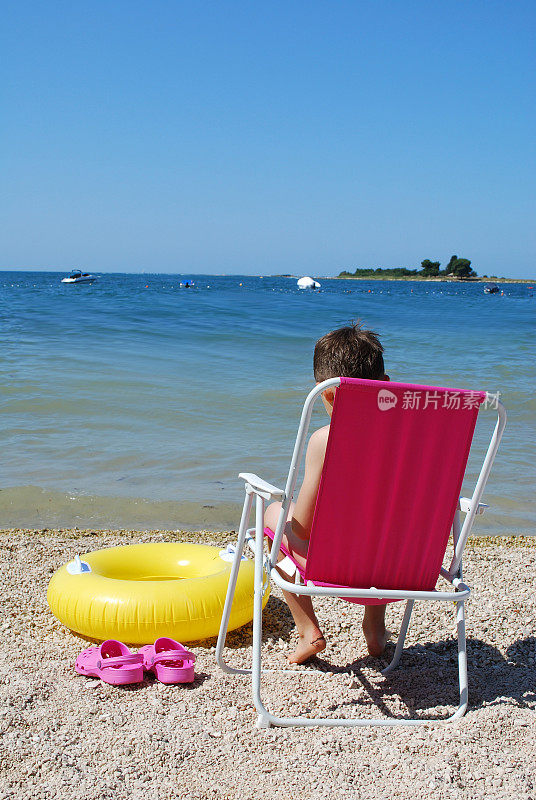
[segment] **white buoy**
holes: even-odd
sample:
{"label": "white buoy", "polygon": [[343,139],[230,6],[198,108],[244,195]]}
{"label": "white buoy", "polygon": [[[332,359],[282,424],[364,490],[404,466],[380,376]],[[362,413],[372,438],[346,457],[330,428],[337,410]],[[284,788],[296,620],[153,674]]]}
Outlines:
{"label": "white buoy", "polygon": [[320,288],[320,284],[312,278],[308,276],[304,276],[297,281],[297,285],[299,289],[311,289]]}

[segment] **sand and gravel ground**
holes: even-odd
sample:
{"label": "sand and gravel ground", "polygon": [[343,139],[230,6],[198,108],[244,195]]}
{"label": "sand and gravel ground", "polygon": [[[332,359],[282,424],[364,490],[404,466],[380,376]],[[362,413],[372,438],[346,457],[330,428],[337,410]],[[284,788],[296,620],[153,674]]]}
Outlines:
{"label": "sand and gravel ground", "polygon": [[[79,651],[88,645],[53,618],[46,603],[46,586],[53,571],[77,552],[140,541],[185,540],[219,544],[232,540],[231,534],[88,531],[8,531],[0,532],[1,571],[0,732],[0,799],[59,798],[154,800],[200,800],[206,798],[382,799],[399,798],[522,798],[536,800],[536,603],[534,595],[536,540],[507,538],[469,542],[464,573],[474,592],[467,605],[470,701],[469,713],[455,725],[417,728],[297,729],[257,730],[247,679],[225,677],[215,665],[213,640],[191,646],[198,656],[194,685],[167,687],[147,677],[143,684],[119,689],[75,674],[72,666]],[[456,703],[456,653],[453,606],[421,605],[414,615],[401,668],[385,679],[379,674],[386,661],[368,658],[360,631],[360,609],[352,605],[330,600],[319,606],[319,617],[329,640],[328,649],[309,667],[296,668],[296,675],[265,678],[265,693],[270,710],[283,711],[285,701],[290,714],[310,711],[328,715],[342,711],[350,715],[413,714],[445,717]],[[291,618],[278,593],[273,591],[264,615],[264,653],[267,666],[284,666],[284,655],[296,640]],[[246,664],[252,631],[247,627],[230,635],[230,656],[235,664]],[[388,610],[389,625],[396,631],[401,617],[401,603]]]}

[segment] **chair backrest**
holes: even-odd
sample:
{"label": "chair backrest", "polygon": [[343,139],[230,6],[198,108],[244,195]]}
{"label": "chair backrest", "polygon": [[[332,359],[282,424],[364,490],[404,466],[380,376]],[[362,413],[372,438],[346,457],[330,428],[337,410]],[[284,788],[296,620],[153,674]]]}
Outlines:
{"label": "chair backrest", "polygon": [[485,400],[487,393],[400,383],[343,378],[336,394],[325,460],[318,494],[307,559],[305,580],[361,588],[429,590],[434,589],[440,571],[459,496],[480,404]]}

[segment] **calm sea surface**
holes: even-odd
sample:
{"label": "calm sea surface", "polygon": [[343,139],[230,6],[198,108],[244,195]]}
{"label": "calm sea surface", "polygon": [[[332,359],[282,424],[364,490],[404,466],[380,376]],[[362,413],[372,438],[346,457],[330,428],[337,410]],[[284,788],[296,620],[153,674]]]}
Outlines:
{"label": "calm sea surface", "polygon": [[[303,398],[312,386],[312,350],[317,337],[358,317],[379,333],[385,348],[386,368],[392,379],[500,392],[510,415],[505,435],[485,498],[494,508],[478,522],[475,533],[535,533],[536,513],[534,506],[536,420],[535,379],[535,292],[525,284],[503,284],[504,295],[484,295],[482,284],[464,284],[323,280],[321,292],[299,292],[295,279],[279,278],[105,274],[93,285],[61,285],[59,273],[1,272],[0,276],[1,382],[0,526],[165,528],[236,528],[243,493],[238,471],[254,471],[276,484],[284,481]],[[482,447],[494,421],[492,412],[480,414],[476,441]],[[326,424],[320,407],[313,424]],[[179,283],[194,279],[195,288],[181,288]],[[475,477],[475,461],[470,462],[468,478]]]}

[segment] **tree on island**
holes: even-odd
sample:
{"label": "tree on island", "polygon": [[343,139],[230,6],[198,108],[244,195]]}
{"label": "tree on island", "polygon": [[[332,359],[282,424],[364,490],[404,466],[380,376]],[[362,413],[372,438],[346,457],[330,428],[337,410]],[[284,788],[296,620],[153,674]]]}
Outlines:
{"label": "tree on island", "polygon": [[453,255],[450,260],[446,268],[445,273],[447,275],[453,275],[458,278],[463,278],[476,277],[476,272],[471,267],[471,261],[468,259],[460,258],[456,255]]}
{"label": "tree on island", "polygon": [[421,262],[421,270],[422,270],[420,274],[424,277],[434,277],[439,275],[440,271],[440,262],[433,262],[428,259],[426,259]]}
{"label": "tree on island", "polygon": [[448,264],[444,271],[446,275],[451,274],[453,274],[453,267],[454,263],[458,260],[458,256],[456,255],[452,255]]}

